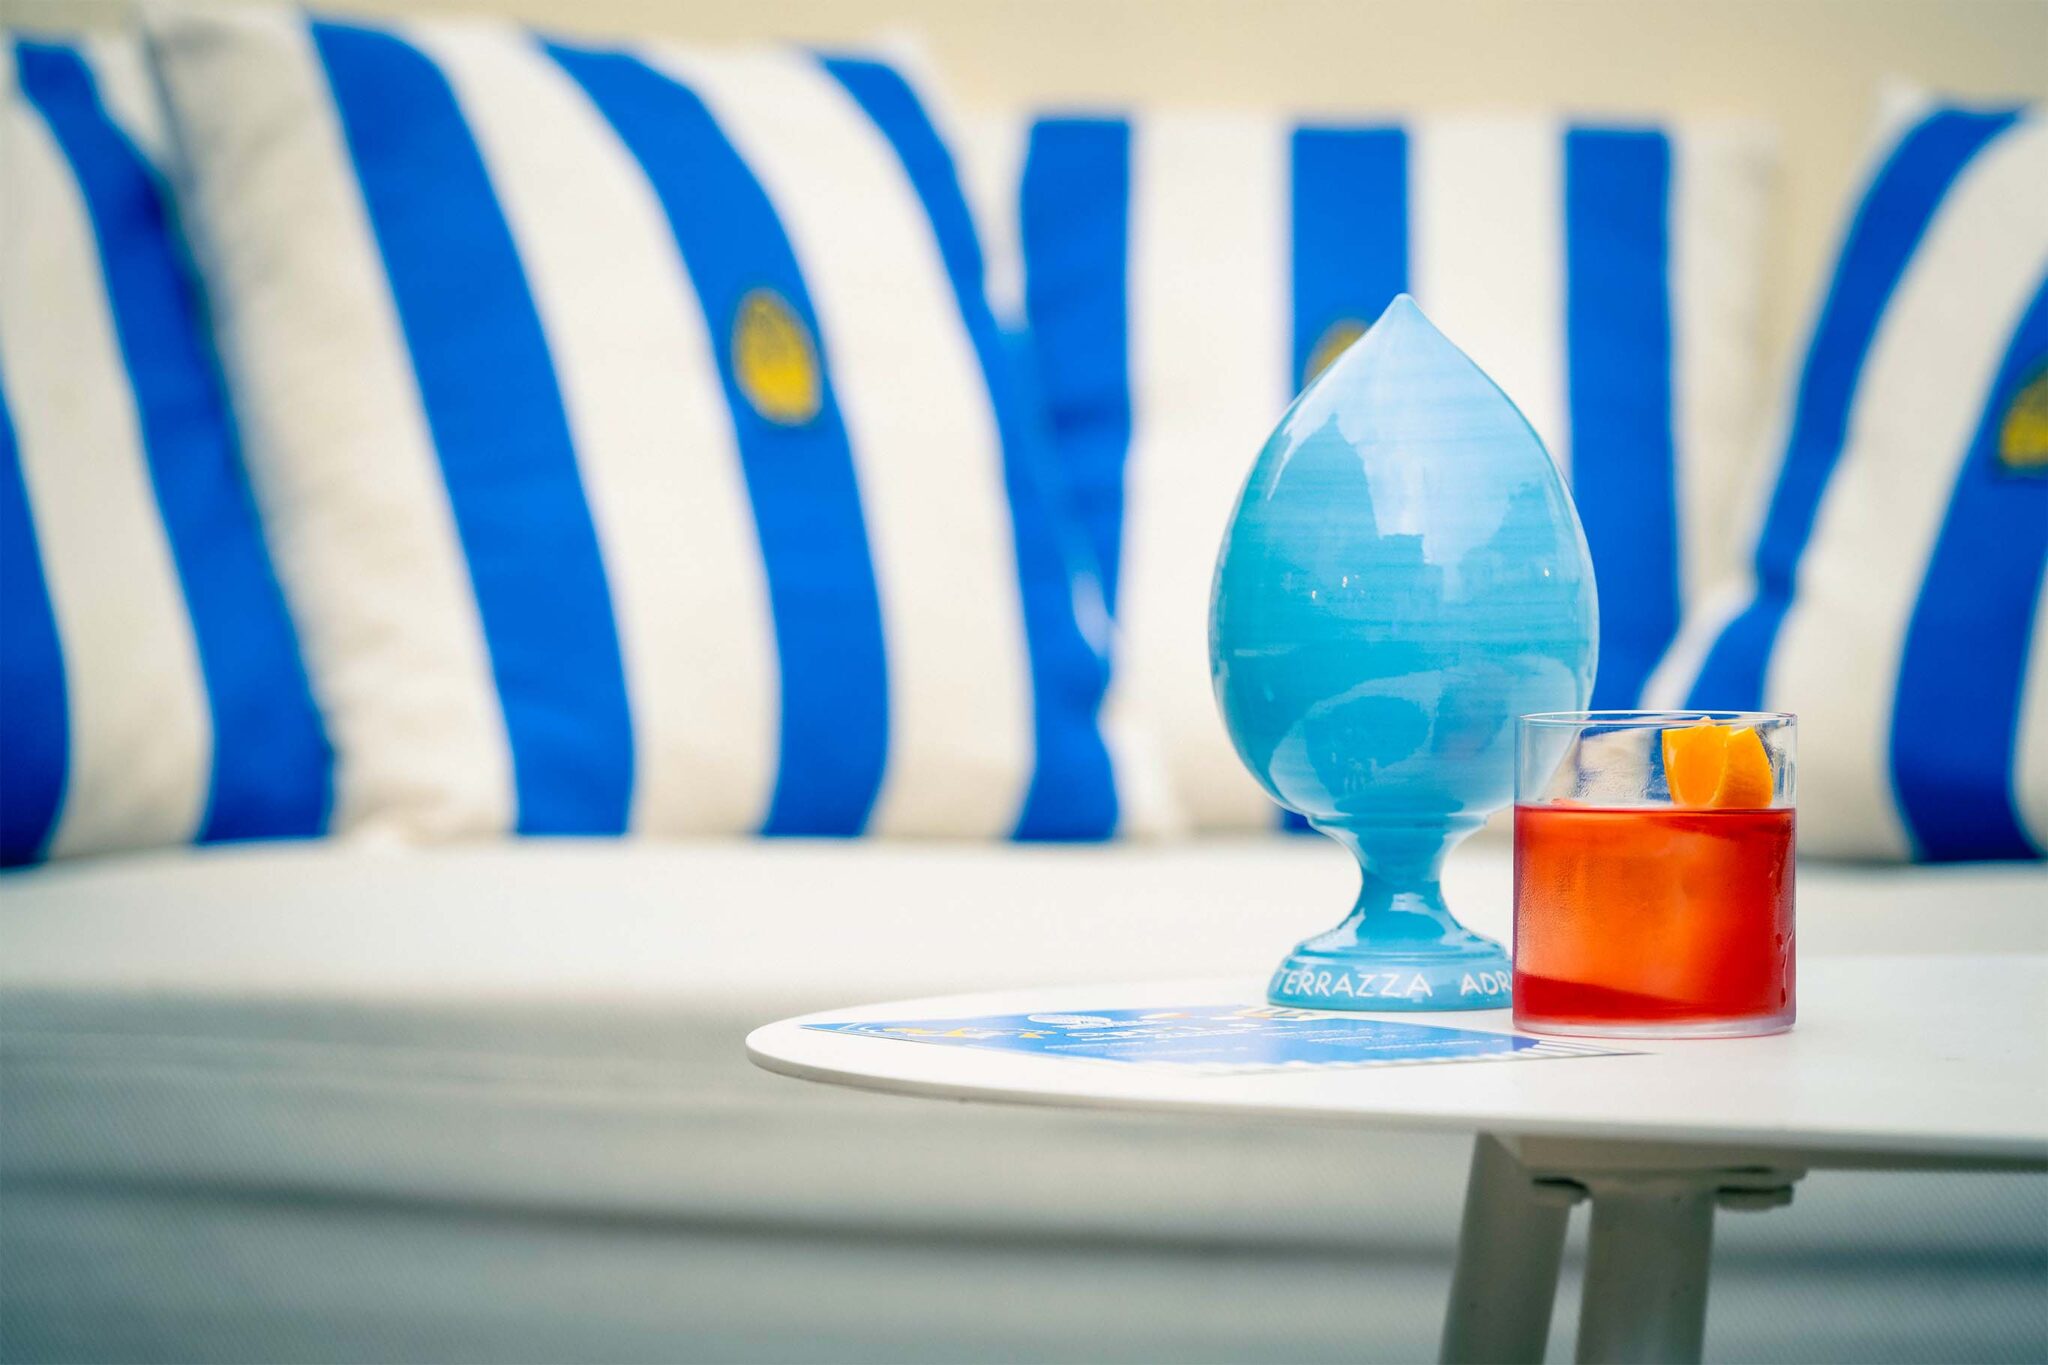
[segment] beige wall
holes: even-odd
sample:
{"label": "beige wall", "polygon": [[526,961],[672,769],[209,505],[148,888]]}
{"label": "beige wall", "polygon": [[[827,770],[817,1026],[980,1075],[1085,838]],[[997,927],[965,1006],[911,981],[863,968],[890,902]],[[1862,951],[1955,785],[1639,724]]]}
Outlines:
{"label": "beige wall", "polygon": [[[1784,162],[1766,326],[1773,350],[1782,352],[1799,323],[1831,237],[1882,84],[1894,77],[1965,95],[2048,98],[2048,0],[442,0],[430,6],[395,0],[327,0],[324,9],[370,13],[489,12],[515,15],[569,31],[638,32],[708,40],[768,37],[856,42],[890,30],[920,34],[958,103],[991,105],[1155,99],[1221,105],[1289,104],[1308,110],[1471,107],[1567,107],[1598,111],[1707,113],[1755,118],[1778,129]],[[3,0],[0,9],[18,19],[45,23],[119,16],[114,0]]]}

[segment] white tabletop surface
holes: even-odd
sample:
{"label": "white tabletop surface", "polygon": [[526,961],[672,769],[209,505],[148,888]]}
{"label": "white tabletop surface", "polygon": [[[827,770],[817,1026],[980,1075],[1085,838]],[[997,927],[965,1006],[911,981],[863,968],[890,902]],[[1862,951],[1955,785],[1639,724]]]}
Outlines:
{"label": "white tabletop surface", "polygon": [[[802,1024],[1261,1002],[1264,981],[1222,980],[1054,988],[923,999],[834,1010],[768,1025],[747,1038],[748,1053],[760,1066],[799,1078],[926,1096],[1067,1106],[1246,1115],[1526,1135],[1758,1147],[1824,1156],[2048,1163],[2048,956],[1884,957],[1801,961],[1799,985],[1800,1022],[1790,1033],[1755,1039],[1671,1042],[1611,1040],[1639,1055],[1217,1075],[1100,1061],[1060,1059],[820,1032]],[[1507,1010],[1384,1017],[1503,1032],[1512,1030]]]}

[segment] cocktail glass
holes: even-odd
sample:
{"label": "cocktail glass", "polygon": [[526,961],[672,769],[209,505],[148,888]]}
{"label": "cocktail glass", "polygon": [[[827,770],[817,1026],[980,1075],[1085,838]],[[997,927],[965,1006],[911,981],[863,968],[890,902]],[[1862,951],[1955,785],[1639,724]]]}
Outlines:
{"label": "cocktail glass", "polygon": [[1782,713],[1609,711],[1529,714],[1518,725],[1515,822],[1514,1019],[1518,1027],[1542,1033],[1671,1037],[1730,1037],[1778,1032],[1792,1026],[1796,1009],[1794,964],[1795,718]]}

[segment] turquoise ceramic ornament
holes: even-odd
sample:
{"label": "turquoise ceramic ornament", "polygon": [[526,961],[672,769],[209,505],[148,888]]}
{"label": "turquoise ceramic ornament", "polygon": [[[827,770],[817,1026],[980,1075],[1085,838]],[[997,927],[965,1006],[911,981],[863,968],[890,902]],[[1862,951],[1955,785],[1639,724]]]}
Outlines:
{"label": "turquoise ceramic ornament", "polygon": [[1461,927],[1442,898],[1439,875],[1448,850],[1511,799],[1515,718],[1528,712],[1582,710],[1589,697],[1596,662],[1597,610],[1593,571],[1577,515],[1554,463],[1512,401],[1403,294],[1297,398],[1259,455],[1222,544],[1213,590],[1210,639],[1214,690],[1239,756],[1271,796],[1350,849],[1362,865],[1362,891],[1344,923],[1299,945],[1273,976],[1268,996],[1276,1005],[1381,1011],[1491,1008],[1509,1004],[1509,961],[1500,943]]}

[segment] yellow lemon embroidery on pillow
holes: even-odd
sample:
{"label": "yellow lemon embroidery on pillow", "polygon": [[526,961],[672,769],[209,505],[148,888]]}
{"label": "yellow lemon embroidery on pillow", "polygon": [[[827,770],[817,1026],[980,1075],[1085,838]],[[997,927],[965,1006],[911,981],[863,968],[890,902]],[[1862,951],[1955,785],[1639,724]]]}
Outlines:
{"label": "yellow lemon embroidery on pillow", "polygon": [[1347,348],[1368,330],[1365,324],[1353,318],[1342,318],[1325,329],[1312,348],[1304,366],[1301,382],[1304,387],[1319,375]]}
{"label": "yellow lemon embroidery on pillow", "polygon": [[2048,473],[2048,365],[2043,365],[2022,387],[2006,410],[1999,429],[1998,448],[1999,459],[2007,468],[2034,473]]}
{"label": "yellow lemon embroidery on pillow", "polygon": [[822,402],[822,381],[816,347],[808,328],[787,301],[773,290],[757,287],[741,299],[732,329],[732,370],[742,394],[762,418],[780,425],[800,426],[817,416]]}

